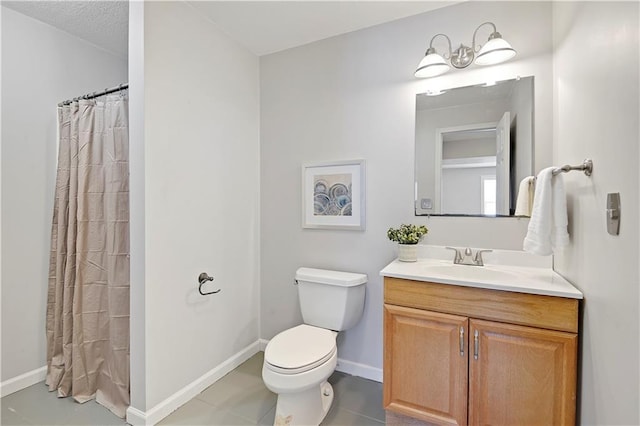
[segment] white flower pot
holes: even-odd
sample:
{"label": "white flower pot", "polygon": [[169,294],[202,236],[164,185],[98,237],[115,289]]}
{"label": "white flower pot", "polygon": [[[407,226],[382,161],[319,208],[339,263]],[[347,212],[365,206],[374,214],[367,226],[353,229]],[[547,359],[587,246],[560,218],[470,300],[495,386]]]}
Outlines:
{"label": "white flower pot", "polygon": [[398,260],[405,262],[417,262],[417,244],[398,244]]}

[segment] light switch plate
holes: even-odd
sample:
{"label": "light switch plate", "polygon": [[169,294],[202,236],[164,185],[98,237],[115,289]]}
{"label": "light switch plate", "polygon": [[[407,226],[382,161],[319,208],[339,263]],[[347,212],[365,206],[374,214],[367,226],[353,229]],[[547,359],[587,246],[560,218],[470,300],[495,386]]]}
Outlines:
{"label": "light switch plate", "polygon": [[421,199],[421,208],[425,210],[433,209],[432,208],[432,200],[429,198],[425,198]]}

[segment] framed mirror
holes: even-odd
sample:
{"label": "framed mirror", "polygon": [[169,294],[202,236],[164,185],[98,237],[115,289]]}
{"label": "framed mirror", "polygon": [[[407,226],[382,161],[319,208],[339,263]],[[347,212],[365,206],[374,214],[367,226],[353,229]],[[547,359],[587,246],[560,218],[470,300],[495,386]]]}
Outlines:
{"label": "framed mirror", "polygon": [[514,215],[518,186],[522,179],[533,174],[534,142],[534,78],[530,76],[488,84],[449,89],[435,93],[431,92],[416,94],[415,149],[415,215],[486,216],[494,217]]}

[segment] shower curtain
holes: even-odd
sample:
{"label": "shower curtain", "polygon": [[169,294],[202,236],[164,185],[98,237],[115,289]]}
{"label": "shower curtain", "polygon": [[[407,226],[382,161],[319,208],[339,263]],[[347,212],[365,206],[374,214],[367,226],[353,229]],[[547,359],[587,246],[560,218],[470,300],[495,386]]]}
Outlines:
{"label": "shower curtain", "polygon": [[122,418],[129,403],[129,182],[128,153],[128,101],[123,95],[108,95],[104,101],[82,100],[58,108],[59,134],[59,152],[52,228],[46,324],[47,346],[47,373],[46,382],[50,391],[57,390],[59,397],[73,396],[80,403],[94,399]]}

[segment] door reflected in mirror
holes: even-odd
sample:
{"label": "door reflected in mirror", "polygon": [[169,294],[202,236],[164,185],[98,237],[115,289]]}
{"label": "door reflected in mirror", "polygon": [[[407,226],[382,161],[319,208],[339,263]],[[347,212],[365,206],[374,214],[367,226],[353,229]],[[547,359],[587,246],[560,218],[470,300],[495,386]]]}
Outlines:
{"label": "door reflected in mirror", "polygon": [[485,85],[471,86],[440,91],[438,95],[416,94],[415,185],[415,215],[493,216],[509,216],[514,214],[519,181],[533,173],[533,77],[526,77]]}

